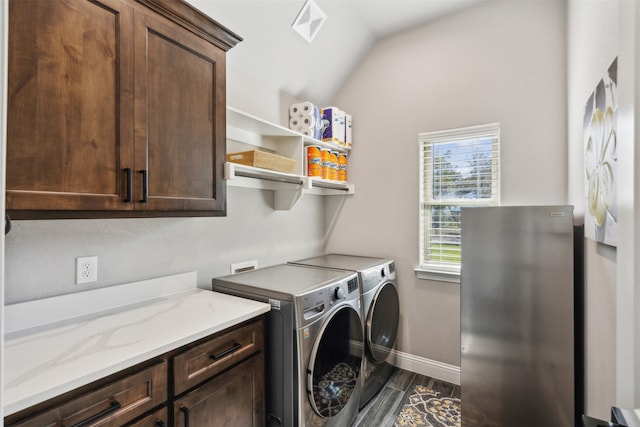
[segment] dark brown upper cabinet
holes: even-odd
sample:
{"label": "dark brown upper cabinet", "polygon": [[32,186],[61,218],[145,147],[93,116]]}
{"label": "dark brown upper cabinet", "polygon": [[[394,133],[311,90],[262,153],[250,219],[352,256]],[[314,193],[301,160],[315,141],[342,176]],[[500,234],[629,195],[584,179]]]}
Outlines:
{"label": "dark brown upper cabinet", "polygon": [[226,187],[223,178],[226,137],[225,53],[242,39],[180,0],[11,0],[9,4],[9,38],[7,172],[6,198],[8,214],[15,219],[180,216],[217,216],[226,214]]}

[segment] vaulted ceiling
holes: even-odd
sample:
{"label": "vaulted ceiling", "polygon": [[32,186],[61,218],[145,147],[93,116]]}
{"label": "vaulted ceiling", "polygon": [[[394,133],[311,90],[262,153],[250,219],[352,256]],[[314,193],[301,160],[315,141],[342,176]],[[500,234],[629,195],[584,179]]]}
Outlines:
{"label": "vaulted ceiling", "polygon": [[239,70],[256,80],[277,88],[296,98],[322,104],[328,103],[357,64],[376,41],[392,34],[440,17],[483,0],[316,0],[317,4],[328,17],[313,41],[309,43],[297,34],[291,27],[305,0],[187,0],[193,5],[245,39],[228,53],[227,62],[229,68]]}

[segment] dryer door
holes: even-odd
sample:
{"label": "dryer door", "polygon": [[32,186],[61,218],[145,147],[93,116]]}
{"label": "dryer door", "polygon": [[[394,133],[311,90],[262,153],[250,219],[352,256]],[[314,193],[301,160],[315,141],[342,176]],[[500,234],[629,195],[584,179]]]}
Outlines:
{"label": "dryer door", "polygon": [[351,305],[344,305],[329,315],[319,331],[310,357],[307,386],[309,394],[310,403],[316,413],[323,418],[329,418],[337,415],[347,404],[356,386],[360,371],[362,357],[363,341],[362,324],[358,313]]}
{"label": "dryer door", "polygon": [[399,321],[399,299],[397,290],[392,282],[387,282],[381,285],[372,301],[368,312],[367,321],[367,347],[370,355],[375,362],[382,362],[386,360],[392,350],[396,340],[397,332]]}

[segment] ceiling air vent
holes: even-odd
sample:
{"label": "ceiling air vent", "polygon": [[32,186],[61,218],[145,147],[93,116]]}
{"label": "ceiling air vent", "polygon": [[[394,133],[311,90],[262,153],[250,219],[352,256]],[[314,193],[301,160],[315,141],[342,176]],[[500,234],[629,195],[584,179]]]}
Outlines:
{"label": "ceiling air vent", "polygon": [[292,28],[310,44],[317,34],[320,28],[327,18],[326,14],[321,10],[314,0],[306,0],[299,12],[292,25]]}

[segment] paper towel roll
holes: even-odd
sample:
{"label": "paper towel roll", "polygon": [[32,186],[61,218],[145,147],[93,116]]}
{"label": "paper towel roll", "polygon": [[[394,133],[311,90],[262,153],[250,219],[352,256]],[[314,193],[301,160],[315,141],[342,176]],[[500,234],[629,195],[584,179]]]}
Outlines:
{"label": "paper towel roll", "polygon": [[315,128],[316,124],[316,118],[312,115],[307,114],[300,116],[299,120],[301,121],[304,126],[311,128]]}
{"label": "paper towel roll", "polygon": [[314,115],[314,109],[318,108],[312,103],[307,101],[305,102],[295,103],[290,106],[289,111],[290,117],[296,117],[302,115]]}
{"label": "paper towel roll", "polygon": [[290,121],[289,128],[310,137],[320,140],[322,139],[322,133],[323,129],[322,124],[322,109],[309,101],[292,104],[289,109]]}
{"label": "paper towel roll", "polygon": [[307,125],[303,122],[302,118],[290,118],[289,128],[295,131],[304,135],[313,137],[315,131],[313,127]]}
{"label": "paper towel roll", "polygon": [[291,104],[289,108],[289,112],[290,118],[298,117],[300,113],[301,109],[300,103],[293,103],[295,104]]}
{"label": "paper towel roll", "polygon": [[314,110],[315,106],[313,103],[306,101],[308,102],[304,102],[300,103],[301,113],[302,114],[307,114],[312,115]]}

